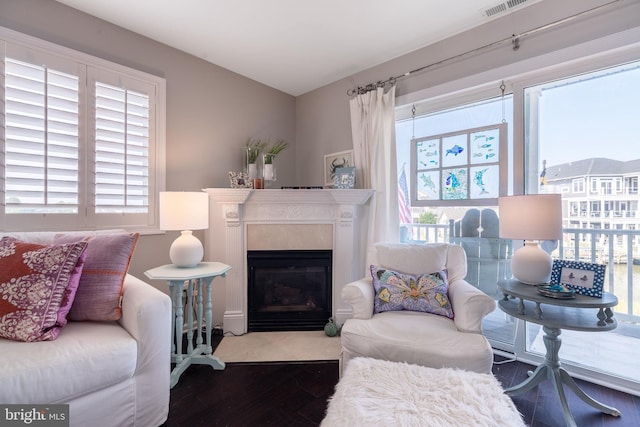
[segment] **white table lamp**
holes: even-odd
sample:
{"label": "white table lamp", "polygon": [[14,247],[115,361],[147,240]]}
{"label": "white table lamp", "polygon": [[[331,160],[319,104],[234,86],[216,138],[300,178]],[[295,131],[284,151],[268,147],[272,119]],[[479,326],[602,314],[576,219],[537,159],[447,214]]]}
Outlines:
{"label": "white table lamp", "polygon": [[552,260],[549,254],[540,248],[537,241],[552,240],[558,240],[562,238],[562,203],[560,194],[537,194],[530,195],[499,197],[499,233],[501,238],[525,241],[524,246],[515,252],[511,260],[511,270],[514,277],[524,283],[535,285],[549,281],[552,268]]}
{"label": "white table lamp", "polygon": [[198,265],[203,259],[204,251],[202,243],[192,234],[193,230],[207,229],[209,225],[209,201],[208,194],[203,192],[159,192],[159,226],[161,230],[181,230],[181,235],[171,244],[169,255],[173,264],[179,267],[192,267]]}

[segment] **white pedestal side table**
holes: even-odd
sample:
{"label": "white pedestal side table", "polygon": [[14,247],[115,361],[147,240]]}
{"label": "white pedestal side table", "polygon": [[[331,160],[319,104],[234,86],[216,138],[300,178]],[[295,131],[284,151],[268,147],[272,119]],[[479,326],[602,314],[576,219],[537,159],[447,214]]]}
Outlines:
{"label": "white pedestal side table", "polygon": [[559,337],[562,329],[590,332],[609,331],[618,327],[611,308],[618,304],[617,296],[604,291],[602,299],[577,294],[574,299],[557,299],[544,296],[538,293],[536,286],[524,284],[516,280],[504,280],[498,282],[498,287],[505,297],[498,304],[502,311],[516,318],[542,325],[544,333],[543,339],[546,350],[544,362],[534,371],[529,373],[529,378],[520,384],[505,390],[507,395],[514,396],[527,392],[544,380],[552,381],[562,407],[566,426],[575,427],[576,423],[570,411],[562,383],[567,385],[581,400],[604,413],[620,417],[620,411],[597,401],[582,391],[561,364],[558,356],[561,344]]}
{"label": "white pedestal side table", "polygon": [[[193,364],[206,364],[217,370],[225,369],[225,363],[212,354],[211,336],[212,326],[212,311],[211,290],[213,278],[224,277],[231,267],[225,264],[217,262],[202,262],[194,267],[178,267],[172,264],[165,265],[148,270],[144,273],[148,278],[154,280],[166,280],[168,285],[172,302],[172,336],[171,361],[176,364],[171,373],[170,386],[173,388],[186,368]],[[183,353],[184,310],[183,305],[183,292],[186,283],[187,311],[187,352]],[[194,312],[193,301],[194,293],[196,298],[197,333],[195,347],[193,337],[193,316]],[[204,308],[204,320],[203,316],[203,287],[206,288],[207,299]],[[203,322],[205,329],[206,339],[204,343],[202,336]]]}

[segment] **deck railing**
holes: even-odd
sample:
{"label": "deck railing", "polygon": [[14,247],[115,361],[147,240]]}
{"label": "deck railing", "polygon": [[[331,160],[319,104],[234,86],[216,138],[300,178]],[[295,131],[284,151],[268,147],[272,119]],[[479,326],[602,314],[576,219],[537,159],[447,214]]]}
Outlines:
{"label": "deck railing", "polygon": [[[640,323],[640,230],[620,230],[565,228],[563,232],[563,238],[551,253],[553,258],[607,264],[604,290],[615,294],[620,301],[614,309],[619,320]],[[405,242],[418,243],[428,243],[447,242],[464,245],[467,250],[468,272],[474,277],[468,277],[468,281],[483,289],[482,279],[493,280],[493,277],[483,276],[482,271],[497,272],[496,281],[504,274],[509,274],[508,267],[504,265],[511,253],[511,247],[502,239],[479,239],[473,250],[469,250],[469,243],[475,238],[456,238],[453,232],[453,222],[449,224],[401,224],[401,240]],[[487,252],[483,253],[480,240],[499,248],[496,257],[487,256]]]}

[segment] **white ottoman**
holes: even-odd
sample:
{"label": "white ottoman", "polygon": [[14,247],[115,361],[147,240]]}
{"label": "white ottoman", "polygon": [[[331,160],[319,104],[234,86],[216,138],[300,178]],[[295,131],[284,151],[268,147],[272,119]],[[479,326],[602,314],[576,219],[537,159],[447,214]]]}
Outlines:
{"label": "white ottoman", "polygon": [[330,399],[325,419],[321,422],[321,427],[392,426],[444,426],[458,427],[462,426],[521,427],[526,426],[511,399],[505,395],[500,383],[491,375],[447,368],[437,369],[403,363],[385,361],[369,358],[355,358],[349,362],[342,377],[336,387],[334,395]]}

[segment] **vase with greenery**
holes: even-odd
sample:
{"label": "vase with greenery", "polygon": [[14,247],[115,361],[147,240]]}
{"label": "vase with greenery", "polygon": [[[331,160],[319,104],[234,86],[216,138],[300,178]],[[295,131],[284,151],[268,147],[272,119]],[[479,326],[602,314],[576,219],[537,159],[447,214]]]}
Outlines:
{"label": "vase with greenery", "polygon": [[277,176],[276,175],[276,171],[275,162],[277,155],[283,151],[288,147],[288,143],[283,140],[278,140],[265,149],[265,153],[263,155],[263,161],[264,165],[263,172],[263,177],[265,181],[275,181]]}
{"label": "vase with greenery", "polygon": [[262,152],[266,146],[265,142],[259,139],[249,139],[244,149],[245,159],[245,166],[246,172],[251,179],[255,179],[260,177],[259,170],[259,164],[260,156]]}

